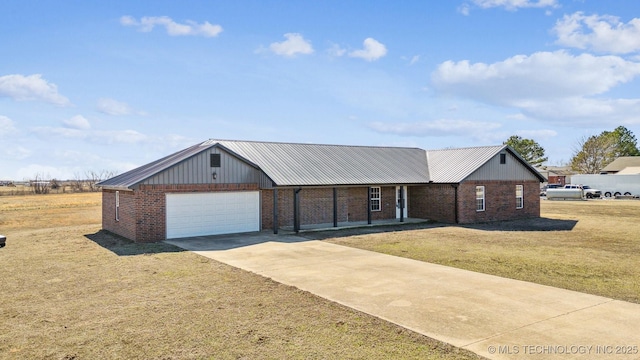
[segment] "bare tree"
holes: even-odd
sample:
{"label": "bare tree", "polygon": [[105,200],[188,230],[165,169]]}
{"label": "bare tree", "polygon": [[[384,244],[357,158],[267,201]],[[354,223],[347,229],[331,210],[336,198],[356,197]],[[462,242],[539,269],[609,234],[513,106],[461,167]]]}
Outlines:
{"label": "bare tree", "polygon": [[74,175],[74,179],[71,182],[71,186],[74,192],[80,192],[84,191],[85,183],[85,179],[80,175],[81,174],[76,172]]}
{"label": "bare tree", "polygon": [[51,185],[50,181],[46,180],[45,181],[45,176],[42,174],[38,173],[35,175],[35,179],[30,181],[30,185],[31,185],[35,194],[48,194],[50,190],[50,185]]}
{"label": "bare tree", "polygon": [[602,168],[615,159],[615,153],[616,143],[614,138],[608,134],[602,134],[597,136],[583,137],[574,149],[574,155],[571,160],[571,166],[572,170],[587,174],[598,174]]}
{"label": "bare tree", "polygon": [[88,183],[89,189],[91,191],[98,191],[99,187],[95,185],[101,181],[109,178],[115,175],[115,171],[106,170],[102,170],[99,172],[92,170],[85,172]]}

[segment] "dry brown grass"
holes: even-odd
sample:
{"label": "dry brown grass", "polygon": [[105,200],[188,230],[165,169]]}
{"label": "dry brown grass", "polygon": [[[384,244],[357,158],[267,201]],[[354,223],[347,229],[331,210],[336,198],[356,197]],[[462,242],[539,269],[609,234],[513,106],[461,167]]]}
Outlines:
{"label": "dry brown grass", "polygon": [[445,359],[477,358],[475,355],[419,335],[389,323],[270,280],[164,244],[140,245],[100,232],[100,193],[0,197],[0,232],[8,236],[7,247],[0,249],[0,359],[259,359],[290,358],[309,359],[358,358],[388,359],[392,358]]}
{"label": "dry brown grass", "polygon": [[541,201],[543,219],[467,226],[450,226],[430,225],[423,229],[351,236],[332,239],[328,241],[344,245],[511,278],[579,291],[633,302],[640,303],[640,201],[595,200],[591,201]]}

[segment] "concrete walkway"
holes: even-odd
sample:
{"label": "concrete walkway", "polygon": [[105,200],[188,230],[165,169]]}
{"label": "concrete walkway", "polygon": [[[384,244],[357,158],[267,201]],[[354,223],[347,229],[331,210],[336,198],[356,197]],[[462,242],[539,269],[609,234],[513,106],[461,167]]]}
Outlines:
{"label": "concrete walkway", "polygon": [[262,233],[254,236],[238,236],[183,239],[167,242],[227,264],[250,271],[397,324],[411,330],[494,359],[640,359],[640,305],[536,284],[467,271],[288,235],[277,236]]}

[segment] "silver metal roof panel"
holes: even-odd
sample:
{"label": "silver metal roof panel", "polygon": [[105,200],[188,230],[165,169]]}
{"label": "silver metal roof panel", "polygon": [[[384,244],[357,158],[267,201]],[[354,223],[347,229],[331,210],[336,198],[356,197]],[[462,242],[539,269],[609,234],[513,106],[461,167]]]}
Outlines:
{"label": "silver metal roof panel", "polygon": [[234,154],[249,164],[261,170],[274,182],[275,186],[320,186],[345,185],[421,184],[430,182],[443,183],[457,183],[461,182],[502,150],[506,149],[514,155],[543,181],[543,177],[507,145],[426,151],[418,148],[359,146],[219,140],[211,139],[99,183],[103,188],[120,189],[131,189],[141,182],[201,152],[213,147],[219,147]]}
{"label": "silver metal roof panel", "polygon": [[425,150],[416,148],[382,147],[306,144],[265,142],[234,141],[220,140],[217,144],[257,165],[278,186],[339,185],[388,184],[428,183],[429,179]]}

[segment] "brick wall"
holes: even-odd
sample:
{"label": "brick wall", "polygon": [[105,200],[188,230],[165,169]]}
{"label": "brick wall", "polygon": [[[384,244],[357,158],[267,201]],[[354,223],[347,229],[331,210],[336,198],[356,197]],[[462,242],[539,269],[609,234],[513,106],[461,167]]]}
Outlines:
{"label": "brick wall", "polygon": [[430,184],[422,186],[412,186],[408,188],[408,213],[409,217],[434,220],[435,221],[449,223],[455,223],[455,188],[449,184]]}
{"label": "brick wall", "polygon": [[104,190],[102,193],[102,219],[103,229],[107,230],[124,237],[131,239],[135,239],[136,226],[135,199],[135,194],[131,191],[119,191],[119,201],[118,220],[116,220],[116,191],[108,190]]}
{"label": "brick wall", "polygon": [[258,184],[184,184],[182,185],[141,185],[136,191],[120,191],[120,221],[115,221],[115,191],[103,190],[103,212],[102,217],[104,229],[128,238],[137,242],[155,242],[164,240],[166,236],[166,193],[212,192],[217,191],[258,191]]}
{"label": "brick wall", "polygon": [[[333,188],[304,188],[299,192],[300,202],[300,225],[307,225],[329,223],[333,223]],[[338,222],[357,221],[367,221],[367,187],[359,187],[345,188],[337,188]],[[293,212],[294,188],[278,189],[278,217],[279,227],[293,226]],[[395,210],[395,187],[381,187],[381,211],[372,211],[372,220],[383,219],[394,219],[396,215]],[[273,229],[273,190],[262,190],[262,202],[261,206],[262,216],[262,229]]]}
{"label": "brick wall", "polygon": [[[540,211],[539,182],[535,181],[470,181],[460,184],[458,196],[459,216],[459,223],[471,223],[539,217]],[[476,186],[485,186],[485,211],[476,211],[476,195],[475,190]],[[524,206],[520,209],[516,208],[515,185],[523,185],[524,195]]]}
{"label": "brick wall", "polygon": [[[120,191],[120,221],[115,221],[115,191],[103,190],[102,218],[104,229],[139,242],[163,241],[166,237],[166,193],[210,192],[217,191],[258,191],[258,184],[193,184],[191,185],[142,185],[135,191]],[[468,223],[536,217],[540,216],[539,182],[535,181],[522,182],[506,181],[476,181],[459,184],[458,193],[459,223]],[[428,185],[408,187],[407,204],[409,217],[429,219],[449,223],[455,223],[455,190],[453,186],[441,184],[428,184]],[[300,225],[307,225],[333,222],[333,188],[308,188],[300,190]],[[367,187],[352,187],[350,188],[338,188],[338,222],[367,221]],[[381,211],[372,212],[372,220],[396,219],[395,186],[381,187]],[[293,189],[278,189],[278,218],[280,227],[293,225]],[[273,229],[273,190],[261,190],[261,211],[262,229]],[[476,212],[475,201],[475,185],[485,185],[486,210],[482,212]],[[516,209],[515,184],[524,185],[524,209]]]}

